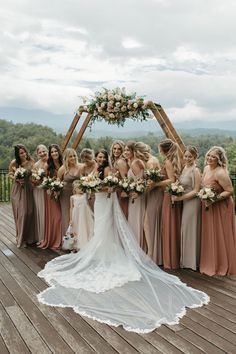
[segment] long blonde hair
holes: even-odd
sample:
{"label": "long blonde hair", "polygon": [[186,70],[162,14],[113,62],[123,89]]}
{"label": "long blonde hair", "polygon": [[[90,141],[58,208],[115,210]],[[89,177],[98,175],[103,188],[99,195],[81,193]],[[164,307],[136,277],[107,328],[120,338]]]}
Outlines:
{"label": "long blonde hair", "polygon": [[150,149],[148,145],[142,142],[136,142],[134,145],[134,154],[136,158],[140,159],[145,162],[147,162],[149,160],[150,156]]}
{"label": "long blonde hair", "polygon": [[76,158],[76,166],[79,166],[78,160],[78,156],[76,151],[74,150],[76,149],[71,148],[67,148],[64,153],[63,156],[63,165],[65,169],[65,174],[67,174],[68,173],[70,168],[69,167],[68,159],[70,154],[72,153],[75,154]]}
{"label": "long blonde hair", "polygon": [[162,140],[159,144],[159,149],[172,164],[174,170],[174,174],[176,178],[178,178],[180,174],[182,169],[182,165],[181,160],[179,153],[179,149],[177,143],[176,143],[170,139],[164,139],[166,140]]}
{"label": "long blonde hair", "polygon": [[218,146],[212,146],[208,151],[205,156],[205,166],[207,163],[207,155],[213,151],[216,151],[217,156],[216,156],[218,160],[218,166],[222,167],[227,170],[228,166],[228,159],[227,159],[225,150],[222,147]]}

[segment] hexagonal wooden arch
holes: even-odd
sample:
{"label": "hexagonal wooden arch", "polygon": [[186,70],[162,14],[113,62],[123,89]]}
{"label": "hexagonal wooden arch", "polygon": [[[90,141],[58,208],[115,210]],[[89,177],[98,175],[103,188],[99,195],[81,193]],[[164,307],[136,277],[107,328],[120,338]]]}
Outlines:
{"label": "hexagonal wooden arch", "polygon": [[[147,106],[152,112],[157,121],[165,134],[167,138],[169,138],[177,143],[179,147],[181,153],[183,154],[185,147],[184,143],[180,136],[175,129],[169,118],[160,104],[153,103],[152,101],[149,101]],[[83,112],[77,112],[66,135],[65,136],[61,146],[61,150],[64,151],[67,146],[72,135],[75,129],[78,122],[82,116]],[[75,139],[72,144],[72,148],[76,149],[89,123],[91,118],[91,114],[86,112],[87,115]]]}

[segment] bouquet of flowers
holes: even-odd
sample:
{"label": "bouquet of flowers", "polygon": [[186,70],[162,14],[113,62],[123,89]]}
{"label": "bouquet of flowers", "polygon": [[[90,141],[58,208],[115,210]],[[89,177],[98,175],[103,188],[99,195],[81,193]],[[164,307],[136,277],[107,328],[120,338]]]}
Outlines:
{"label": "bouquet of flowers", "polygon": [[205,206],[205,210],[207,210],[209,209],[209,205],[207,205],[207,203],[211,204],[217,200],[217,194],[215,190],[213,188],[209,187],[204,187],[198,192],[197,197],[203,201],[206,202]]}
{"label": "bouquet of flowers", "polygon": [[[144,180],[142,179],[135,180],[131,178],[125,178],[119,181],[119,186],[123,192],[124,191],[126,193],[135,193],[140,194],[144,193],[146,189],[146,185]],[[133,197],[132,199],[132,203],[134,203],[135,199]]]}
{"label": "bouquet of flowers", "polygon": [[98,192],[102,185],[102,181],[101,180],[97,175],[93,174],[89,174],[89,175],[81,177],[79,180],[79,187],[83,193],[87,193],[88,194],[88,198],[90,199],[92,194]]}
{"label": "bouquet of flowers", "polygon": [[126,118],[128,117],[134,120],[140,120],[138,121],[146,120],[149,116],[148,107],[148,103],[144,101],[144,97],[137,97],[135,93],[127,94],[124,87],[121,89],[118,87],[114,89],[109,89],[103,88],[100,92],[96,92],[94,96],[90,99],[83,97],[84,104],[80,106],[78,110],[78,114],[81,114],[83,112],[87,112],[91,114],[91,121],[92,123],[97,120],[99,121],[104,119],[110,124],[115,124],[123,126]]}
{"label": "bouquet of flowers", "polygon": [[147,169],[144,171],[144,175],[146,180],[150,180],[154,182],[158,182],[162,180],[163,178],[163,174],[162,176],[161,171],[162,170],[158,169],[152,168],[154,169]]}
{"label": "bouquet of flowers", "polygon": [[[103,183],[102,181],[103,186],[108,187],[117,187],[119,184],[119,180],[117,176],[115,175],[117,174],[112,174],[108,175],[108,176],[104,178]],[[109,191],[107,197],[110,198],[111,194]]]}
{"label": "bouquet of flowers", "polygon": [[24,188],[24,181],[28,176],[29,178],[30,173],[29,170],[26,169],[22,167],[19,167],[15,169],[14,176],[15,180],[20,182],[22,188]]}
{"label": "bouquet of flowers", "polygon": [[[133,193],[142,194],[144,193],[146,189],[146,185],[144,180],[140,178],[141,179],[138,179],[130,183],[130,190],[131,194],[133,191]],[[132,203],[134,203],[135,199],[133,197],[132,199]]]}
{"label": "bouquet of flowers", "polygon": [[[166,187],[166,191],[171,195],[176,196],[181,196],[184,192],[184,188],[180,183],[178,180],[177,181],[172,183]],[[174,202],[172,200],[172,206],[174,206]]]}
{"label": "bouquet of flowers", "polygon": [[128,194],[130,191],[130,187],[131,179],[127,177],[125,178],[124,178],[120,180],[119,179],[119,184],[118,184],[120,189],[121,189],[122,192],[124,192]]}
{"label": "bouquet of flowers", "polygon": [[14,174],[14,178],[17,180],[24,179],[28,177],[29,175],[29,171],[26,169],[22,167],[20,167],[16,169]]}
{"label": "bouquet of flowers", "polygon": [[38,183],[42,182],[44,177],[46,176],[45,170],[41,168],[33,170],[32,171],[31,178],[34,183]]}
{"label": "bouquet of flowers", "polygon": [[64,183],[58,179],[54,177],[53,178],[49,177],[45,177],[41,185],[42,188],[47,190],[48,192],[51,196],[53,198],[57,201],[59,197],[61,190],[63,189]]}

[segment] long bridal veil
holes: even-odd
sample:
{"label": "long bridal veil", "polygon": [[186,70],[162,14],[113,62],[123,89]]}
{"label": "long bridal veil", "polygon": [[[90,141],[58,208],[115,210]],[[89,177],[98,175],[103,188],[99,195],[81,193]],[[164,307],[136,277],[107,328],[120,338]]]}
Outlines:
{"label": "long bridal veil", "polygon": [[183,283],[175,276],[170,275],[163,271],[140,249],[130,228],[121,210],[115,193],[108,199],[106,193],[97,193],[95,203],[95,215],[94,236],[84,248],[75,254],[63,255],[47,263],[45,268],[37,275],[45,280],[51,286],[38,295],[39,301],[49,306],[72,307],[77,313],[114,326],[122,325],[126,330],[141,333],[150,332],[162,324],[176,324],[185,313],[187,307],[198,307],[209,302],[209,297],[204,293],[189,287]]}

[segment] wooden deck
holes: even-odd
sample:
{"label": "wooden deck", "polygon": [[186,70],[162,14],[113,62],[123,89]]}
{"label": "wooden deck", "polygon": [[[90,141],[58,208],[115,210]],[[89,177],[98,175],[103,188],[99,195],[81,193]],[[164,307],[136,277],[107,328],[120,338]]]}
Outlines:
{"label": "wooden deck", "polygon": [[195,287],[208,293],[211,298],[210,304],[201,308],[187,311],[187,315],[182,319],[179,325],[171,326],[163,326],[151,333],[143,335],[127,332],[120,328],[111,327],[77,315],[71,309],[55,308],[42,305],[37,301],[36,294],[47,287],[44,281],[36,276],[47,261],[55,257],[58,254],[48,250],[41,251],[36,248],[17,249],[15,245],[15,231],[10,204],[0,204],[0,354],[13,353],[17,354],[32,353],[42,354],[47,353],[73,353],[86,354],[93,353],[108,354],[119,353],[125,354],[144,353],[164,353],[168,354],[185,353],[195,354],[200,353],[214,354],[227,353],[236,353],[236,280],[232,277],[215,277],[211,278],[188,270],[182,270],[174,273],[190,286]]}

